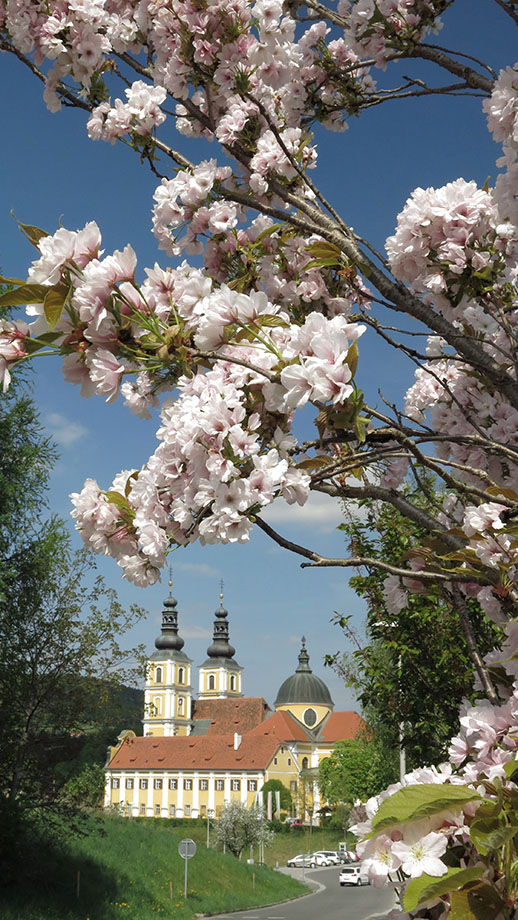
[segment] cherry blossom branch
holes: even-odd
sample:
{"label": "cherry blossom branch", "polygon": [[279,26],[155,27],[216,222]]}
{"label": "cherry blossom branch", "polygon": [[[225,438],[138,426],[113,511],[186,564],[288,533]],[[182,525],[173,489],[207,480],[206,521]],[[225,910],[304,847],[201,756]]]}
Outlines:
{"label": "cherry blossom branch", "polygon": [[445,528],[434,518],[422,509],[415,506],[402,494],[394,489],[390,489],[379,486],[368,484],[360,486],[351,486],[344,483],[339,486],[323,483],[314,486],[314,491],[322,492],[337,498],[349,498],[359,502],[365,498],[369,498],[392,505],[405,517],[411,520],[430,534],[439,533],[444,544],[453,550],[464,549],[465,541],[447,532]]}
{"label": "cherry blossom branch", "polygon": [[460,590],[457,586],[453,585],[451,591],[451,603],[452,609],[456,610],[466,641],[467,646],[486,696],[496,706],[499,702],[499,698],[492,681],[489,672],[484,663],[479,651],[475,637],[471,625],[469,611],[465,598]]}
{"label": "cherry blossom branch", "polygon": [[518,12],[513,8],[517,5],[511,2],[507,2],[507,0],[494,0],[504,11],[518,26]]}
{"label": "cherry blossom branch", "polygon": [[244,367],[259,375],[263,376],[271,382],[276,382],[278,376],[261,367],[256,366],[246,360],[238,358],[230,354],[210,351],[206,352],[192,348],[186,348],[186,352],[194,358],[200,358],[212,361],[224,361]]}
{"label": "cherry blossom branch", "polygon": [[[403,578],[419,579],[432,585],[439,581],[447,584],[451,582],[458,582],[462,584],[466,582],[466,576],[459,573],[445,573],[422,570],[416,572],[396,566],[378,559],[366,556],[357,556],[341,558],[332,558],[323,556],[284,537],[257,515],[252,519],[262,531],[279,545],[284,548],[311,561],[306,563],[301,563],[301,568],[312,567],[367,567],[376,568],[393,575]],[[470,576],[469,580],[484,585],[488,583],[486,577]]]}
{"label": "cherry blossom branch", "polygon": [[[45,84],[47,79],[45,75],[27,56],[8,41],[0,33],[0,51],[4,51],[12,54],[18,58],[41,82]],[[58,92],[71,105],[82,109],[89,112],[93,110],[93,105],[78,98],[60,81],[57,87]]]}
{"label": "cherry blossom branch", "polygon": [[452,58],[437,46],[423,43],[418,43],[413,50],[404,52],[400,57],[407,58],[421,58],[433,62],[443,69],[457,76],[462,78],[467,85],[475,89],[483,90],[485,94],[490,95],[493,85],[493,80],[483,76],[468,66],[459,62]]}

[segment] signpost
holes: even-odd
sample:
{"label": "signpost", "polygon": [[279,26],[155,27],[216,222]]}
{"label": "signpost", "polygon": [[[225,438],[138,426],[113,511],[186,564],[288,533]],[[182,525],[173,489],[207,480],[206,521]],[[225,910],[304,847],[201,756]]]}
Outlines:
{"label": "signpost", "polygon": [[188,862],[188,860],[195,855],[197,848],[196,844],[191,838],[186,838],[181,840],[178,846],[178,850],[179,854],[185,861],[184,895],[184,899],[187,899]]}

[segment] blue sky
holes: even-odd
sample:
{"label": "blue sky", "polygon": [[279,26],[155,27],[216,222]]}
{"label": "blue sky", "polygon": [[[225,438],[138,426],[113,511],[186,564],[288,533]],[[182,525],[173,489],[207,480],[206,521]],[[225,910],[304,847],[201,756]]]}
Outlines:
{"label": "blue sky", "polygon": [[[128,148],[88,141],[82,112],[67,110],[51,116],[43,104],[40,86],[15,58],[0,56],[1,104],[4,133],[0,157],[0,264],[5,274],[24,277],[33,254],[9,213],[54,233],[60,223],[74,230],[93,218],[99,223],[106,252],[130,242],[138,253],[140,269],[157,261],[167,264],[150,231],[152,194],[157,181]],[[245,546],[190,547],[172,554],[174,588],[186,650],[197,665],[203,661],[210,640],[221,578],[225,581],[225,603],[230,615],[231,640],[244,671],[245,694],[263,696],[272,704],[281,682],[295,669],[301,636],[306,634],[313,670],[327,681],[338,709],[355,707],[354,695],[322,664],[324,654],[345,647],[340,631],[330,623],[333,613],[352,614],[354,623],[361,631],[364,605],[348,587],[348,572],[342,569],[300,569],[300,559],[285,552],[258,531]],[[487,176],[494,181],[499,150],[485,129],[480,100],[431,98],[387,103],[352,121],[346,134],[319,136],[319,166],[312,176],[350,224],[379,247],[394,228],[397,214],[415,186],[439,186],[460,176],[483,184]],[[119,404],[107,406],[99,399],[82,400],[77,389],[63,383],[58,362],[44,357],[36,365],[35,394],[44,426],[57,442],[62,456],[54,471],[50,496],[51,510],[68,518],[70,492],[80,489],[89,475],[106,487],[120,469],[140,466],[154,449],[156,423],[138,420]],[[491,0],[459,0],[445,16],[445,28],[436,40],[443,46],[459,48],[484,59],[496,69],[515,62],[514,39],[509,20]],[[326,555],[345,555],[343,535],[335,529],[342,519],[340,507],[324,496],[295,514],[287,505],[274,508],[269,519],[283,534]],[[391,401],[398,399],[412,380],[412,370],[366,336],[362,339],[358,380],[370,401],[379,403],[378,388]],[[147,622],[134,631],[133,640],[152,646],[159,629],[162,600],[167,595],[167,574],[160,585],[142,591],[123,581],[115,562],[98,557],[99,568],[125,604],[138,603],[150,610]],[[185,153],[196,159],[196,145],[182,142]],[[215,147],[206,148],[198,158],[218,155]],[[416,72],[408,62],[399,73]]]}

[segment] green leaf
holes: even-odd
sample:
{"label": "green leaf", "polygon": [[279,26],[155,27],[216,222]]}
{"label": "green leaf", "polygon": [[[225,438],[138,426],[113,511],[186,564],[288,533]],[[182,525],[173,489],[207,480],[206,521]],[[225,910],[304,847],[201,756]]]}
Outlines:
{"label": "green leaf", "polygon": [[269,327],[278,327],[289,328],[289,324],[283,319],[279,315],[262,314],[256,318],[252,325],[256,326],[260,328],[264,326]]}
{"label": "green leaf", "polygon": [[505,906],[505,903],[494,886],[484,882],[475,881],[466,885],[461,889],[451,894],[449,920],[495,920]]}
{"label": "green leaf", "polygon": [[110,503],[116,505],[120,510],[128,512],[132,512],[132,509],[127,499],[119,493],[115,491],[108,491],[104,493],[104,494]]}
{"label": "green leaf", "polygon": [[325,258],[313,259],[304,265],[304,271],[308,271],[314,268],[328,267],[332,267],[340,264],[340,260],[335,257],[329,257]]}
{"label": "green leaf", "polygon": [[354,425],[354,431],[359,443],[364,443],[366,439],[366,430],[368,426],[370,420],[362,416],[358,416],[355,420]]}
{"label": "green leaf", "polygon": [[49,289],[44,299],[44,314],[50,330],[54,329],[62,315],[64,305],[69,292],[69,288],[63,284]]}
{"label": "green leaf", "polygon": [[49,332],[41,335],[34,339],[27,337],[24,342],[24,347],[27,354],[32,354],[45,347],[54,343],[60,337],[60,333]]}
{"label": "green leaf", "polygon": [[510,500],[514,502],[518,502],[518,493],[513,489],[500,486],[488,486],[485,491],[492,495],[497,497],[501,496]]}
{"label": "green leaf", "polygon": [[11,278],[5,277],[0,275],[0,284],[6,284],[18,286],[24,285],[25,281],[21,279],[15,278]]}
{"label": "green leaf", "polygon": [[491,818],[476,818],[472,823],[470,827],[470,838],[474,845],[481,855],[487,855],[490,851],[499,849],[504,844],[518,833],[518,826],[505,824],[502,816]]}
{"label": "green leaf", "polygon": [[425,874],[410,881],[404,893],[403,902],[404,910],[408,912],[415,910],[421,903],[437,898],[463,886],[481,877],[485,871],[485,867],[479,864],[469,868],[449,868],[447,873],[439,878]]}
{"label": "green leaf", "polygon": [[306,459],[301,461],[297,464],[297,468],[307,470],[320,468],[328,465],[333,461],[331,457],[327,457],[320,455],[315,457]]}
{"label": "green leaf", "polygon": [[267,228],[260,233],[255,239],[255,243],[257,243],[277,232],[280,232],[282,229],[282,225],[276,224],[272,226]]}
{"label": "green leaf", "polygon": [[36,284],[22,284],[22,286],[6,292],[0,296],[0,306],[14,306],[38,303],[42,303],[50,289],[48,285]]}
{"label": "green leaf", "polygon": [[18,220],[13,212],[10,212],[18,224],[21,231],[29,242],[38,249],[38,243],[43,238],[49,236],[49,233],[33,225],[24,224]]}
{"label": "green leaf", "polygon": [[482,818],[487,819],[496,817],[501,813],[502,809],[501,803],[497,800],[489,800],[489,799],[482,802],[482,803],[478,808],[476,814],[476,819]]}
{"label": "green leaf", "polygon": [[356,372],[358,363],[359,355],[359,351],[356,339],[351,345],[348,351],[346,359],[346,363],[351,371],[353,378]]}
{"label": "green leaf", "polygon": [[135,481],[137,481],[139,475],[139,471],[137,470],[130,474],[127,480],[125,487],[125,496],[128,496]]}
{"label": "green leaf", "polygon": [[450,808],[457,808],[469,802],[481,800],[481,796],[471,788],[466,786],[446,784],[420,784],[406,787],[398,791],[382,802],[372,821],[372,836],[382,830],[399,824],[422,819],[441,812]]}
{"label": "green leaf", "polygon": [[341,250],[334,244],[322,240],[312,243],[305,247],[306,251],[310,253],[315,259],[332,259],[335,261],[339,261],[341,257]]}
{"label": "green leaf", "polygon": [[[514,760],[504,764],[504,770],[508,778],[511,779],[514,774],[518,771],[518,761]],[[478,818],[478,812],[477,815]]]}

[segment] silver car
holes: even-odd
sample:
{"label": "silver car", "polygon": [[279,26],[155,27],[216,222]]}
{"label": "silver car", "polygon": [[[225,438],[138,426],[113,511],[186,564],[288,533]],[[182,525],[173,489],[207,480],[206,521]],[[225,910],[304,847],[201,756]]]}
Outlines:
{"label": "silver car", "polygon": [[312,867],[312,858],[311,854],[300,854],[292,858],[287,861],[287,867]]}

